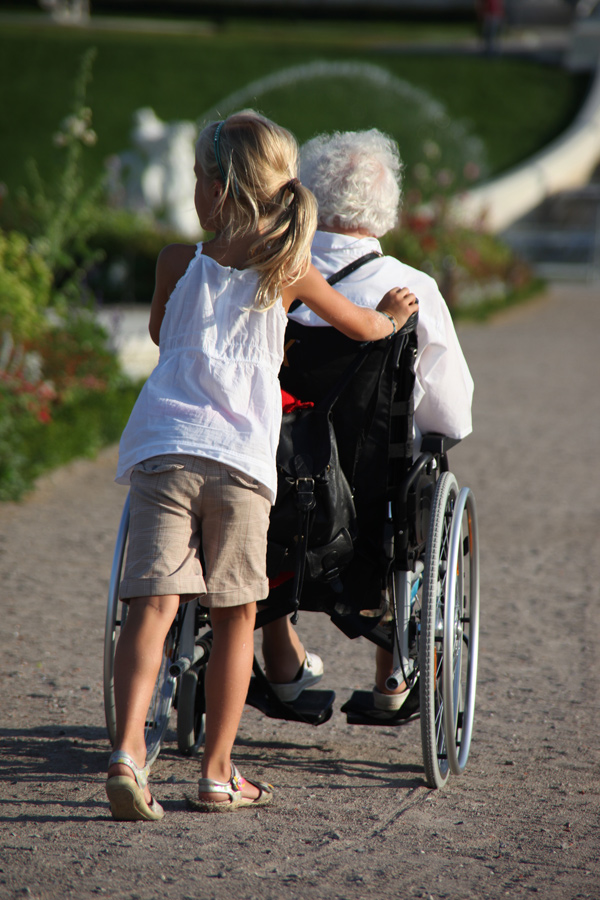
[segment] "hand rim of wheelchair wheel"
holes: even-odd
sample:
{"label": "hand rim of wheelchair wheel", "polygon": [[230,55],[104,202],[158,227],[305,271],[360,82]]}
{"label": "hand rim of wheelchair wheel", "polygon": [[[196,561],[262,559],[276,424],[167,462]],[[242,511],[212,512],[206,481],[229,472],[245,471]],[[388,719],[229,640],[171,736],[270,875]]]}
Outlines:
{"label": "hand rim of wheelchair wheel", "polygon": [[444,597],[447,572],[448,546],[451,520],[454,504],[458,495],[458,486],[455,476],[449,472],[443,472],[438,481],[432,505],[429,534],[425,554],[425,566],[422,599],[419,655],[421,735],[423,759],[427,784],[433,788],[444,788],[450,774],[446,745],[444,723],[445,712],[442,685],[443,659]]}
{"label": "hand rim of wheelchair wheel", "polygon": [[[469,756],[474,716],[478,653],[479,573],[477,516],[474,496],[467,487],[461,489],[455,503],[450,532],[448,562],[444,602],[444,619],[442,688],[445,713],[443,717],[446,752],[451,773],[458,775],[464,771]],[[463,516],[466,512],[468,525],[467,534],[463,535]],[[469,569],[467,586],[464,559],[468,554]],[[466,664],[463,657],[466,650],[467,655]]]}

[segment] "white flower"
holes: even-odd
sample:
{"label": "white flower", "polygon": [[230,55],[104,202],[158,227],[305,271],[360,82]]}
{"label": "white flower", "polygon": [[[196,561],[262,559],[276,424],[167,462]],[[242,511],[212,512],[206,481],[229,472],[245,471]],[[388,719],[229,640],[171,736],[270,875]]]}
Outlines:
{"label": "white flower", "polygon": [[422,163],[417,163],[414,168],[414,175],[417,180],[421,182],[427,181],[430,176],[430,172],[429,168],[426,164]]}
{"label": "white flower", "polygon": [[92,129],[86,129],[86,131],[82,134],[81,139],[83,144],[87,146],[92,146],[96,144],[97,140],[97,136],[96,132]]}
{"label": "white flower", "polygon": [[426,140],[423,145],[423,151],[426,158],[433,161],[439,159],[441,155],[441,150],[439,145],[435,141],[431,140]]}
{"label": "white flower", "polygon": [[30,351],[25,353],[23,361],[23,369],[26,380],[34,384],[41,380],[42,374],[42,358],[38,352]]}

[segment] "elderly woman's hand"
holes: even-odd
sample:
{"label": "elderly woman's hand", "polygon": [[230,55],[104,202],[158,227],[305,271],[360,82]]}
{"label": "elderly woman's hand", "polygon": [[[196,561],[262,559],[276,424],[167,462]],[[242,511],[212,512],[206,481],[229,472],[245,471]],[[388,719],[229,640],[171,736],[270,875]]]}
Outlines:
{"label": "elderly woman's hand", "polygon": [[396,326],[394,330],[398,330],[404,326],[412,314],[417,311],[419,302],[415,295],[407,287],[402,288],[394,288],[387,292],[377,306],[377,310],[392,319]]}

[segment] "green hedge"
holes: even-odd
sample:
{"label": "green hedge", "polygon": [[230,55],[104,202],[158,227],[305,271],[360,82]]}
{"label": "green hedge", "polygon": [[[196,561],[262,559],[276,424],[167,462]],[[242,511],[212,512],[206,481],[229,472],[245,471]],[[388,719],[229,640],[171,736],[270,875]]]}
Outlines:
{"label": "green hedge", "polygon": [[[282,69],[318,60],[368,63],[376,65],[422,89],[444,104],[452,119],[469,121],[469,128],[485,142],[492,174],[507,168],[543,147],[568,125],[585,97],[590,78],[531,60],[512,57],[489,59],[476,55],[419,53],[416,47],[405,53],[399,43],[412,37],[403,25],[346,24],[343,28],[299,23],[226,24],[200,34],[140,33],[3,24],[0,39],[0,180],[10,188],[6,203],[25,178],[25,160],[37,158],[43,177],[54,178],[61,161],[51,142],[58,123],[68,111],[68,101],[83,52],[91,46],[98,49],[89,99],[99,140],[84,163],[90,178],[101,172],[106,156],[128,149],[134,110],[148,105],[164,120],[197,120],[205,110],[252,81]],[[265,110],[305,140],[319,129],[352,129],[361,110],[344,100],[322,110],[313,97],[300,109],[295,102]],[[379,92],[373,92],[367,113],[371,125],[386,129],[378,114]],[[393,133],[402,147],[402,104],[398,102]]]}
{"label": "green hedge", "polygon": [[0,423],[0,501],[17,500],[33,487],[37,477],[78,457],[94,457],[100,449],[118,441],[139,392],[140,384],[129,385],[100,392],[82,393],[56,408],[51,422],[43,422],[28,416],[5,420]]}

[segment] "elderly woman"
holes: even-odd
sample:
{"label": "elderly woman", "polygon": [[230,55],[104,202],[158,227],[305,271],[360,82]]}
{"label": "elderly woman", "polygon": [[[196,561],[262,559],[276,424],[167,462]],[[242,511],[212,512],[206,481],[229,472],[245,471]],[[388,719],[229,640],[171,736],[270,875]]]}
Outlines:
{"label": "elderly woman", "polygon": [[[378,255],[336,284],[336,289],[358,305],[375,307],[383,293],[393,284],[409,287],[419,300],[418,351],[415,367],[414,407],[415,453],[419,450],[422,433],[437,432],[459,440],[472,432],[471,407],[473,383],[446,304],[434,279],[390,256],[384,256],[378,239],[397,225],[401,194],[401,163],[397,145],[392,139],[375,129],[365,131],[321,135],[308,142],[301,150],[301,180],[316,196],[319,209],[319,223],[312,247],[312,262],[324,276],[328,277],[374,250]],[[315,654],[307,654],[288,619],[282,619],[263,629],[263,651],[267,676],[282,699],[292,700],[322,677],[323,664]],[[402,684],[395,693],[386,689],[385,682],[392,669],[392,655],[377,647],[374,704],[377,709],[397,711],[409,694]],[[325,328],[330,327],[306,306],[300,304],[288,317],[306,327]]]}

